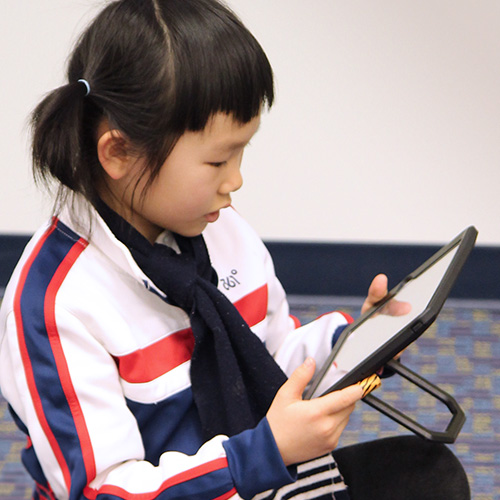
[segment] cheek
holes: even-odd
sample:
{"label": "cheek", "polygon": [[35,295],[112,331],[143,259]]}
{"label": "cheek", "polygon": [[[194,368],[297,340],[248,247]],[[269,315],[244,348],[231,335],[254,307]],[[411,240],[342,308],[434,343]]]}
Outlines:
{"label": "cheek", "polygon": [[201,174],[191,178],[183,183],[183,193],[189,197],[188,203],[194,204],[198,201],[210,201],[216,195],[218,186],[217,177],[214,175],[202,175],[203,171]]}
{"label": "cheek", "polygon": [[181,187],[167,191],[158,202],[161,204],[164,213],[177,218],[186,219],[199,216],[201,211],[204,213],[207,208],[211,208],[213,203],[213,196],[206,185],[190,185]]}
{"label": "cheek", "polygon": [[152,211],[163,213],[166,216],[182,217],[198,216],[200,211],[204,211],[213,207],[213,201],[217,194],[217,178],[212,171],[201,168],[195,170],[188,167],[182,171],[171,172],[166,175],[161,173],[151,187],[145,198],[146,203]]}

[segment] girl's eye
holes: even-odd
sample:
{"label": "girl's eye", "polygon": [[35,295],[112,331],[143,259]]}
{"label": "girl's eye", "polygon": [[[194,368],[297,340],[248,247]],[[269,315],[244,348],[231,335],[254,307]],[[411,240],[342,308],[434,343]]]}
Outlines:
{"label": "girl's eye", "polygon": [[226,161],[222,161],[224,162],[209,162],[208,164],[211,166],[216,167],[220,167],[226,164]]}

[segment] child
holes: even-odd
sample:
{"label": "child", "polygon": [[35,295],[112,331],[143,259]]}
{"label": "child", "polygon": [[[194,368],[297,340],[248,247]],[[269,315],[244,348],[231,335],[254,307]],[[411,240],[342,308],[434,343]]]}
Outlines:
{"label": "child", "polygon": [[[273,498],[350,498],[331,453],[362,391],[358,385],[309,402],[300,398],[315,369],[329,353],[333,334],[349,320],[341,313],[331,313],[304,327],[296,328],[267,250],[231,205],[231,193],[242,187],[240,164],[244,148],[258,129],[261,111],[273,104],[273,74],[261,47],[233,14],[215,0],[119,0],[108,5],[82,35],[68,64],[68,83],[48,94],[33,113],[33,156],[35,177],[58,186],[55,217],[34,235],[15,270],[4,297],[0,317],[0,383],[18,427],[29,437],[21,458],[36,484],[34,499]],[[386,294],[385,277],[375,278],[365,308]]]}

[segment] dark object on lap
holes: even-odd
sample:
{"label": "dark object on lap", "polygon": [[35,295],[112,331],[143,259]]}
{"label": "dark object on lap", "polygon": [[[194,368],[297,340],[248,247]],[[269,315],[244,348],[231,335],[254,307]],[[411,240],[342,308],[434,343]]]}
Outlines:
{"label": "dark object on lap", "polygon": [[460,462],[447,446],[441,443],[434,443],[415,436],[398,436],[358,444],[336,450],[333,455],[349,489],[351,500],[470,500],[470,490],[466,474]]}

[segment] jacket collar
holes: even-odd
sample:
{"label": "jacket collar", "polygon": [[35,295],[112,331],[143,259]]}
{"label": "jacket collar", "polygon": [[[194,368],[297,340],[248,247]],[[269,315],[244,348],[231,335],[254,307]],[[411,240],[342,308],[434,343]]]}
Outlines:
{"label": "jacket collar", "polygon": [[[165,295],[138,266],[126,245],[119,241],[97,211],[83,196],[75,194],[70,201],[63,206],[57,215],[58,219],[88,241],[90,245],[103,254],[115,266],[141,283],[148,289],[165,298]],[[174,241],[171,233],[165,232],[158,237],[158,242],[171,246]]]}

